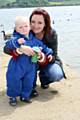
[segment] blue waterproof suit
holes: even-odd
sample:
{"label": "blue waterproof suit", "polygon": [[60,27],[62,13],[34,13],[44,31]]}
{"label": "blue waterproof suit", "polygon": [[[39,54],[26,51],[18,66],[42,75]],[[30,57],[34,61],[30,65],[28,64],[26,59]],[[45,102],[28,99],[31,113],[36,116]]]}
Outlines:
{"label": "blue waterproof suit", "polygon": [[[12,57],[8,65],[8,69],[6,74],[7,82],[7,95],[11,97],[15,97],[20,96],[26,98],[24,99],[28,99],[32,90],[33,86],[33,83],[35,79],[35,77],[37,73],[36,67],[37,63],[32,63],[31,61],[31,57],[28,56],[24,54],[19,55],[15,60],[13,57]],[[52,49],[50,49],[44,45],[42,41],[35,38],[31,32],[29,35],[29,39],[23,35],[15,31],[14,30],[13,37],[11,39],[6,42],[6,44],[7,48],[15,50],[14,49],[21,47],[20,46],[19,42],[18,44],[18,39],[20,38],[24,38],[25,42],[25,45],[33,47],[34,46],[41,47],[42,49],[42,53],[43,51],[46,55],[53,54],[53,53]]]}

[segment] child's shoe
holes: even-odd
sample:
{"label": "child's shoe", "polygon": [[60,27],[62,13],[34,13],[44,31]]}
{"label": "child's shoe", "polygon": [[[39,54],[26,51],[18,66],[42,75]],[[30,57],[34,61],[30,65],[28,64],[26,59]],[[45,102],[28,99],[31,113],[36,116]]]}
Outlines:
{"label": "child's shoe", "polygon": [[34,98],[38,96],[39,96],[39,95],[36,89],[33,89],[31,93],[30,98]]}
{"label": "child's shoe", "polygon": [[17,104],[17,99],[12,97],[10,98],[9,99],[9,104],[12,106],[16,106]]}
{"label": "child's shoe", "polygon": [[23,102],[28,103],[32,103],[32,100],[31,99],[27,99],[22,97],[20,97],[20,100]]}

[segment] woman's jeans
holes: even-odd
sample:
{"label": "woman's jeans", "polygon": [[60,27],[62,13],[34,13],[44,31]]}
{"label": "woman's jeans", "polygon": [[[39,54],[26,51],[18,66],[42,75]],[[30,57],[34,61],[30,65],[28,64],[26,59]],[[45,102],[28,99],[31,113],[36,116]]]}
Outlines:
{"label": "woman's jeans", "polygon": [[[42,85],[46,85],[51,83],[60,81],[63,77],[64,79],[64,73],[62,68],[59,64],[55,63],[51,63],[49,64],[41,69],[40,68],[39,76],[41,84]],[[36,85],[36,80],[38,79],[35,79],[34,84],[34,89]]]}

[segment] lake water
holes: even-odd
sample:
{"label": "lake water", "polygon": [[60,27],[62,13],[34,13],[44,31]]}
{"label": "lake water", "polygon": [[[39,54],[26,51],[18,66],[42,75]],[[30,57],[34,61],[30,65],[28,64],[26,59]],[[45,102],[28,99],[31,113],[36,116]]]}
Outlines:
{"label": "lake water", "polygon": [[[58,47],[59,51],[59,55],[62,59],[64,61],[73,68],[74,68],[79,71],[80,71],[80,13],[79,15],[80,11],[80,6],[62,6],[60,7],[44,7],[44,9],[46,9],[49,13],[51,17],[52,23],[52,27],[57,31],[58,37],[58,41],[59,45]],[[2,24],[4,25],[4,29],[8,31],[9,30],[14,28],[14,22],[15,16],[20,15],[28,16],[29,17],[31,13],[35,8],[15,8],[17,9],[13,8],[15,9],[0,9],[0,25]],[[1,50],[0,50],[1,51],[4,43],[4,42],[1,38],[0,42],[0,46]],[[0,31],[1,31],[2,27],[0,27]],[[2,51],[1,53],[0,51],[0,55],[2,54]],[[53,21],[54,19],[54,23],[53,25]],[[1,32],[0,33],[0,35],[2,35]]]}

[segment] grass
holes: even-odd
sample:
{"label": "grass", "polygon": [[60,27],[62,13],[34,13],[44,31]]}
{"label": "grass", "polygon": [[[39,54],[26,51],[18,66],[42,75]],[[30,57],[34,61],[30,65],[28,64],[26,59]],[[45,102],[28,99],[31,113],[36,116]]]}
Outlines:
{"label": "grass", "polygon": [[63,5],[65,3],[61,2],[49,2],[50,7],[51,6],[55,6],[56,4],[56,6],[59,5]]}
{"label": "grass", "polygon": [[73,5],[80,5],[80,1],[67,1],[63,2],[48,2],[48,5],[51,6],[60,6]]}

